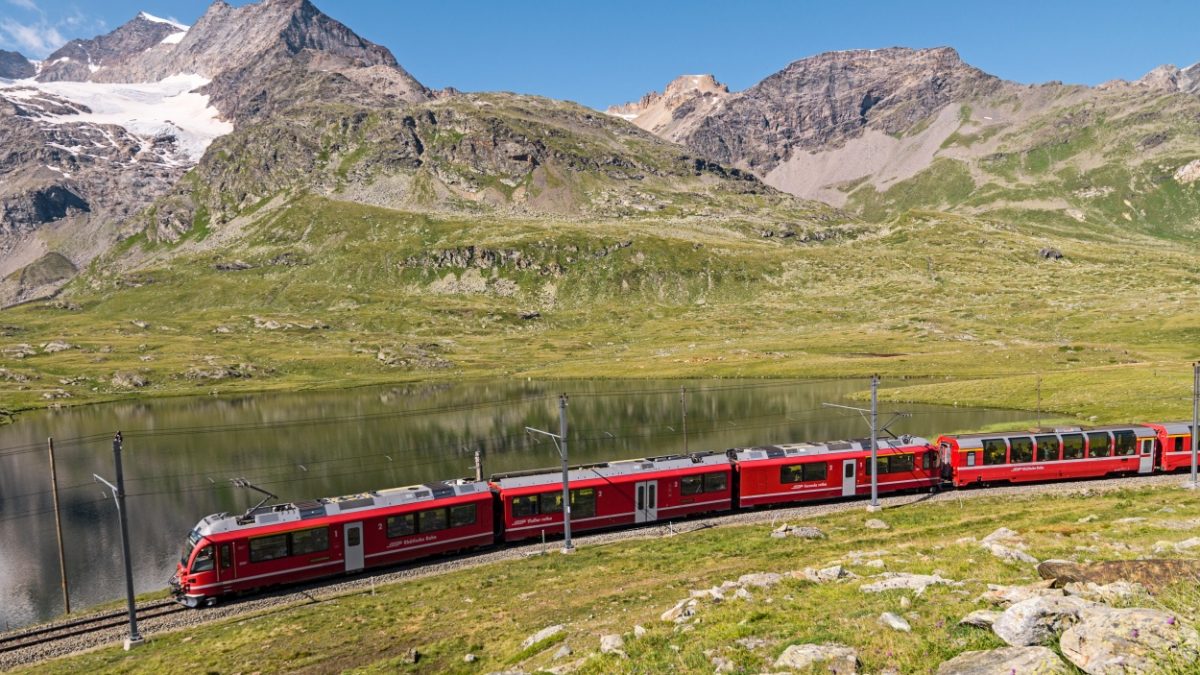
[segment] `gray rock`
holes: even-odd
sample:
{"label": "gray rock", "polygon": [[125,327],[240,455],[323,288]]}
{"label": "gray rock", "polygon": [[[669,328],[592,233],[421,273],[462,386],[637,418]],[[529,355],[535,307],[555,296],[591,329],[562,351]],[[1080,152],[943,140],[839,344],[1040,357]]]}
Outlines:
{"label": "gray rock", "polygon": [[534,645],[557,635],[565,630],[564,624],[555,624],[542,629],[526,638],[522,643],[522,649],[527,649]]}
{"label": "gray rock", "polygon": [[1082,610],[1094,606],[1093,603],[1073,597],[1033,597],[1014,604],[1003,612],[993,623],[992,628],[995,634],[1011,646],[1028,646],[1042,644],[1071,626],[1077,621]]}
{"label": "gray rock", "polygon": [[850,573],[840,565],[835,565],[821,569],[805,568],[799,575],[805,579],[817,583],[823,583],[830,582],[849,577]]}
{"label": "gray rock", "polygon": [[950,579],[944,578],[939,575],[926,575],[902,573],[892,573],[888,572],[870,578],[879,580],[862,586],[860,590],[864,592],[875,593],[893,590],[913,590],[918,594],[923,593],[926,588],[932,585],[951,585],[958,586],[962,583]]}
{"label": "gray rock", "polygon": [[1027,647],[1008,647],[984,651],[967,651],[940,665],[936,675],[1068,675],[1071,671],[1051,649],[1041,646],[1029,646]]}
{"label": "gray rock", "polygon": [[1095,607],[1082,612],[1078,623],[1065,631],[1059,644],[1065,657],[1089,675],[1103,675],[1133,673],[1153,673],[1173,667],[1179,669],[1171,672],[1191,672],[1200,658],[1200,636],[1193,628],[1183,625],[1175,615],[1155,609],[1118,609]]}
{"label": "gray rock", "polygon": [[774,662],[773,667],[804,671],[815,666],[839,675],[852,675],[857,672],[857,652],[853,648],[835,644],[802,644],[789,646]]}
{"label": "gray rock", "polygon": [[1018,549],[1001,544],[993,543],[982,544],[983,548],[996,557],[1006,561],[1026,563],[1035,565],[1040,563],[1038,559]]}
{"label": "gray rock", "polygon": [[618,634],[609,634],[601,637],[600,642],[600,652],[603,654],[610,654],[618,656],[622,658],[627,658],[627,654],[624,650],[625,645],[624,638]]}
{"label": "gray rock", "polygon": [[710,661],[714,667],[716,673],[727,673],[734,672],[736,668],[735,664],[728,658],[721,656],[713,656]]}
{"label": "gray rock", "polygon": [[689,598],[680,601],[671,608],[667,610],[660,615],[660,620],[678,623],[682,623],[695,614],[695,608],[697,604],[697,600],[693,598]]}
{"label": "gray rock", "polygon": [[36,71],[36,66],[21,54],[17,52],[0,50],[0,78],[13,79],[23,79],[35,76]]}
{"label": "gray rock", "polygon": [[890,526],[885,522],[879,519],[869,519],[864,523],[864,527],[870,529],[874,529],[885,530],[890,529]]}
{"label": "gray rock", "polygon": [[785,524],[772,531],[771,536],[775,538],[783,538],[788,536],[792,536],[805,539],[818,539],[825,538],[825,533],[816,527],[806,526],[790,526]]}
{"label": "gray rock", "polygon": [[748,650],[754,650],[766,645],[767,641],[765,639],[754,637],[748,637],[737,639],[734,643]]}
{"label": "gray rock", "polygon": [[749,586],[764,588],[770,587],[779,583],[784,578],[781,574],[767,572],[769,573],[757,573],[745,574],[739,577],[738,583],[744,587]]}
{"label": "gray rock", "polygon": [[891,612],[883,612],[879,618],[879,622],[883,625],[895,630],[903,632],[911,632],[911,626],[906,620],[898,615]]}
{"label": "gray rock", "polygon": [[1094,514],[1090,514],[1075,521],[1080,524],[1085,524],[1093,522],[1099,520],[1098,516]]}
{"label": "gray rock", "polygon": [[911,599],[907,596],[900,597],[900,608],[906,610],[910,608],[912,603]]}
{"label": "gray rock", "polygon": [[573,650],[568,644],[564,643],[559,648],[555,653],[552,658],[555,660],[560,660],[568,657],[573,654]]}
{"label": "gray rock", "polygon": [[748,602],[753,600],[753,596],[747,589],[743,588],[738,588],[735,594],[735,598]]}
{"label": "gray rock", "polygon": [[644,637],[647,633],[647,629],[640,625],[635,625],[633,629],[633,634],[635,638],[640,638]]}
{"label": "gray rock", "polygon": [[43,353],[50,354],[70,350],[75,348],[73,345],[64,341],[55,340],[42,345],[42,349]]}
{"label": "gray rock", "polygon": [[958,624],[990,629],[1001,614],[1001,612],[986,610],[977,610],[972,612],[961,619]]}
{"label": "gray rock", "polygon": [[979,600],[996,606],[1007,607],[1033,597],[1060,597],[1065,595],[1064,590],[1051,587],[1055,580],[1051,579],[1033,584],[1021,586],[988,585],[989,590],[980,595]]}
{"label": "gray rock", "polygon": [[464,663],[474,663],[477,659],[476,655],[472,653],[467,653],[463,658]]}
{"label": "gray rock", "polygon": [[994,543],[1011,542],[1020,541],[1020,536],[1017,532],[1005,527],[1001,527],[991,533],[983,538],[980,543],[985,545]]}
{"label": "gray rock", "polygon": [[111,382],[114,386],[124,388],[140,388],[148,385],[149,381],[146,377],[139,373],[133,372],[115,372],[111,378]]}
{"label": "gray rock", "polygon": [[1069,595],[1100,603],[1127,602],[1140,597],[1145,597],[1149,594],[1141,584],[1124,581],[1117,581],[1109,584],[1097,584],[1093,582],[1068,582],[1062,589]]}

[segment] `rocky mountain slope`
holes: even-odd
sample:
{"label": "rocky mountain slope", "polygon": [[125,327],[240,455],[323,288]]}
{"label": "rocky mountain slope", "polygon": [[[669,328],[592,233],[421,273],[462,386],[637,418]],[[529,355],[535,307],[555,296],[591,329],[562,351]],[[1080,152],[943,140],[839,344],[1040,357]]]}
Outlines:
{"label": "rocky mountain slope", "polygon": [[0,78],[9,79],[19,79],[28,78],[34,76],[37,71],[36,66],[22,55],[16,52],[0,50]]}
{"label": "rocky mountain slope", "polygon": [[0,84],[0,307],[51,293],[120,238],[133,233],[129,218],[169,191],[200,158],[212,140],[263,115],[312,100],[393,106],[428,100],[430,93],[398,65],[388,50],[363,40],[304,0],[267,0],[236,8],[219,1],[191,28],[142,13],[111,33],[89,40],[74,40],[51,55],[39,69],[19,55],[5,55],[0,64],[11,76]]}
{"label": "rocky mountain slope", "polygon": [[1200,236],[1200,199],[1193,187],[1197,168],[1190,163],[1200,156],[1200,134],[1194,122],[1200,115],[1200,99],[1194,96],[1200,68],[1161,67],[1135,83],[1115,81],[1095,88],[1060,84],[1024,85],[1003,81],[964,63],[951,48],[916,50],[895,48],[830,53],[802,59],[741,93],[705,97],[706,105],[681,104],[672,108],[667,123],[662,115],[631,118],[635,124],[685,145],[700,154],[751,171],[771,185],[791,193],[848,208],[869,219],[886,219],[910,208],[929,208],[1055,224],[1130,227],[1172,236]]}

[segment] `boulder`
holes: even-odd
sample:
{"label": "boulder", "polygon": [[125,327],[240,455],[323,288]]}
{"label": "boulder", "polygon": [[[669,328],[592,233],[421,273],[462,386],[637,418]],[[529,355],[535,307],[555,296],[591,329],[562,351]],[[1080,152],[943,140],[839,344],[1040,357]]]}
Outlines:
{"label": "boulder", "polygon": [[990,629],[994,623],[1000,616],[1001,612],[986,610],[977,610],[972,612],[961,619],[958,624]]}
{"label": "boulder", "polygon": [[552,657],[555,660],[560,660],[568,657],[573,654],[573,649],[568,644],[564,643],[559,648]]}
{"label": "boulder", "polygon": [[1153,594],[1173,583],[1183,580],[1200,581],[1200,560],[1168,559],[1106,561],[1089,564],[1083,564],[1047,561],[1038,566],[1037,571],[1042,578],[1050,580],[1053,585],[1060,587],[1072,582],[1106,584],[1121,581],[1140,584],[1148,593]]}
{"label": "boulder", "polygon": [[1191,672],[1200,656],[1200,636],[1193,628],[1183,625],[1174,615],[1155,609],[1119,609],[1097,607],[1082,612],[1078,623],[1067,630],[1062,636],[1060,644],[1063,655],[1075,665],[1090,675],[1159,672],[1173,667],[1179,672]]}
{"label": "boulder", "polygon": [[879,519],[868,519],[864,524],[865,527],[869,529],[876,529],[885,530],[890,529],[890,526],[885,522]]}
{"label": "boulder", "polygon": [[772,586],[780,582],[783,577],[780,573],[757,573],[745,574],[739,577],[738,582],[742,587],[751,586],[765,588]]}
{"label": "boulder", "polygon": [[891,612],[883,612],[879,618],[879,623],[894,630],[905,632],[911,632],[911,626],[903,617]]}
{"label": "boulder", "polygon": [[147,386],[149,382],[146,377],[139,373],[135,372],[115,372],[111,378],[111,382],[114,386],[124,388],[138,388]]}
{"label": "boulder", "polygon": [[600,644],[600,652],[603,654],[611,654],[624,658],[628,657],[624,650],[625,645],[623,637],[618,634],[609,634],[601,637]]}
{"label": "boulder", "polygon": [[1103,585],[1092,582],[1069,582],[1062,588],[1067,594],[1073,596],[1096,602],[1108,604],[1130,601],[1147,595],[1146,589],[1138,583],[1122,581],[1118,581]]}
{"label": "boulder", "polygon": [[1020,536],[1017,532],[1005,527],[1001,527],[991,533],[982,539],[980,543],[985,545],[994,543],[1011,542],[1020,541]]}
{"label": "boulder", "polygon": [[565,626],[561,624],[557,624],[546,627],[527,637],[522,643],[522,649],[528,649],[534,645],[557,635],[565,630]]}
{"label": "boulder", "polygon": [[1008,562],[1018,562],[1036,565],[1040,562],[1038,559],[1018,549],[1001,544],[993,543],[982,543],[982,547],[994,556]]}
{"label": "boulder", "polygon": [[698,602],[693,598],[689,598],[680,601],[671,608],[665,611],[659,618],[663,621],[681,623],[695,614],[695,608]]}
{"label": "boulder", "polygon": [[825,533],[816,527],[804,526],[790,526],[786,523],[770,532],[773,538],[783,538],[788,536],[792,536],[807,539],[818,539],[825,538]]}
{"label": "boulder", "polygon": [[1065,595],[1064,590],[1052,587],[1053,580],[1022,586],[1008,586],[992,584],[987,585],[989,590],[979,596],[979,600],[996,606],[1007,607],[1027,599],[1035,597],[1060,597]]}
{"label": "boulder", "polygon": [[820,569],[806,568],[798,575],[793,575],[817,583],[822,583],[836,581],[843,578],[849,578],[852,573],[845,569],[840,565],[835,565]]}
{"label": "boulder", "polygon": [[918,594],[923,593],[928,586],[935,585],[961,585],[961,583],[936,575],[926,575],[902,573],[892,573],[888,572],[870,578],[879,580],[859,587],[861,591],[871,593],[883,592],[893,590],[913,590]]}
{"label": "boulder", "polygon": [[1093,522],[1100,519],[1096,514],[1090,514],[1075,521],[1080,524],[1085,524]]}
{"label": "boulder", "polygon": [[817,667],[839,675],[851,675],[857,672],[857,653],[855,649],[841,645],[831,644],[803,644],[790,646],[774,661],[773,668],[789,669],[803,672],[810,668]]}
{"label": "boulder", "polygon": [[640,638],[644,637],[647,633],[647,629],[640,625],[635,625],[633,629],[633,634],[635,638]]}
{"label": "boulder", "polygon": [[1095,606],[1094,603],[1072,597],[1033,597],[1014,604],[1003,612],[992,625],[993,632],[1011,646],[1028,646],[1042,644],[1076,623],[1082,610]]}
{"label": "boulder", "polygon": [[50,342],[49,342],[42,345],[42,353],[51,354],[76,348],[72,344],[59,340],[55,340]]}
{"label": "boulder", "polygon": [[1008,647],[984,651],[967,651],[940,665],[936,675],[1008,675],[1012,674],[1065,675],[1072,672],[1050,648],[1039,646]]}

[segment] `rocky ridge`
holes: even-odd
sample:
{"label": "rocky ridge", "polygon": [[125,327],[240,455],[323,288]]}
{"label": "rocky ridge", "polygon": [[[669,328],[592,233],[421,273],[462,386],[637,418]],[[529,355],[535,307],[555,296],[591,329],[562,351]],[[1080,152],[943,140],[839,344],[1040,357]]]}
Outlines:
{"label": "rocky ridge", "polygon": [[32,77],[36,74],[37,70],[36,66],[21,54],[13,51],[0,50],[0,78],[9,79],[22,79]]}

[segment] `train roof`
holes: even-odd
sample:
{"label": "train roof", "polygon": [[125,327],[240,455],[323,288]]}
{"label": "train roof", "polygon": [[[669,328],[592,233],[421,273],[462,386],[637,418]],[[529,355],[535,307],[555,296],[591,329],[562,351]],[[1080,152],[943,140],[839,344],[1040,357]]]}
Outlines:
{"label": "train roof", "polygon": [[203,536],[248,529],[275,524],[300,521],[354,512],[362,510],[384,508],[429,502],[450,498],[490,492],[490,486],[485,482],[468,481],[463,478],[446,481],[392,488],[358,494],[296,502],[263,506],[255,509],[244,515],[223,513],[213,514],[206,517],[196,526],[196,531]]}
{"label": "train roof", "polygon": [[[736,449],[732,451],[739,462],[761,461],[791,457],[799,457],[840,454],[870,451],[870,439],[858,439],[846,441],[831,441],[820,443],[804,443],[784,444]],[[930,445],[929,441],[923,437],[904,436],[898,439],[877,438],[879,450],[891,450]]]}
{"label": "train roof", "polygon": [[1191,424],[1187,422],[1168,422],[1160,424],[1165,430],[1168,435],[1189,435],[1191,432]]}
{"label": "train roof", "polygon": [[1149,427],[1138,425],[1108,425],[1095,427],[1061,427],[1049,429],[1008,431],[987,433],[976,433],[956,435],[947,435],[943,437],[956,439],[960,448],[975,447],[981,447],[981,441],[987,439],[1044,436],[1055,435],[1084,434],[1096,432],[1131,431],[1135,433],[1138,438],[1146,438],[1156,436],[1155,431]]}
{"label": "train roof", "polygon": [[[577,466],[569,468],[568,478],[570,482],[601,478],[609,478],[700,467],[717,467],[730,465],[730,459],[723,453],[704,452],[702,453],[681,454]],[[497,484],[503,489],[510,489],[560,483],[562,479],[561,469],[547,469],[500,474],[492,475],[492,482]]]}

